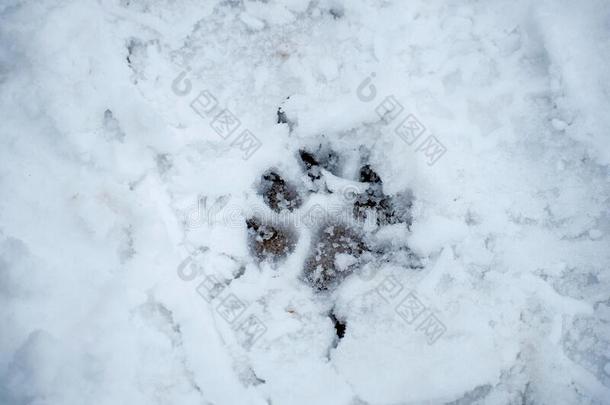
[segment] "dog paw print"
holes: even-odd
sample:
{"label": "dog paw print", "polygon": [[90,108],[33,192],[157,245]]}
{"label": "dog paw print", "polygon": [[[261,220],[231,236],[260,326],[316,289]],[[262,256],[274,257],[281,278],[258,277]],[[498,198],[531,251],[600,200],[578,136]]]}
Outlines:
{"label": "dog paw print", "polygon": [[[397,257],[407,257],[413,268],[417,268],[417,258],[406,246],[389,249],[377,240],[376,232],[384,226],[403,223],[409,230],[412,220],[413,195],[408,190],[394,195],[385,195],[382,179],[365,157],[360,156],[357,172],[351,176],[345,173],[343,162],[348,159],[321,142],[314,147],[302,148],[296,153],[295,161],[303,175],[298,179],[287,180],[278,168],[271,168],[262,173],[257,186],[258,195],[271,212],[282,216],[283,222],[255,215],[247,219],[248,243],[251,254],[258,262],[278,262],[292,254],[303,232],[309,232],[311,242],[301,270],[301,279],[317,291],[333,290],[346,278],[367,261],[389,261]],[[321,205],[319,201],[327,201],[326,206]],[[316,200],[316,204],[309,204],[309,200]]]}

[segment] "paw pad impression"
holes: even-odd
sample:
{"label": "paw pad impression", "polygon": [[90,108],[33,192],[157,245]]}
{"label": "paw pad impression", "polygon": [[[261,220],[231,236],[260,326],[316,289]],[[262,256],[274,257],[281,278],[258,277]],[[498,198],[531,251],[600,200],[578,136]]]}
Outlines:
{"label": "paw pad impression", "polygon": [[[367,187],[364,191],[356,195],[354,199],[345,203],[349,213],[355,221],[328,220],[313,229],[312,245],[304,263],[302,279],[317,291],[331,290],[336,287],[361,264],[360,260],[365,253],[373,253],[381,257],[382,253],[366,245],[370,237],[360,225],[372,215],[376,218],[376,225],[381,226],[399,223],[411,224],[412,195],[408,192],[391,196],[383,193],[383,180],[367,162],[360,166],[357,181]],[[264,202],[274,213],[281,214],[295,213],[304,205],[304,200],[299,191],[308,190],[309,194],[319,193],[325,183],[325,172],[338,178],[342,157],[329,147],[321,145],[316,148],[300,149],[298,153],[301,167],[307,176],[303,176],[304,186],[300,188],[282,177],[277,169],[268,169],[261,177],[258,191]],[[248,233],[248,242],[251,253],[260,261],[273,261],[284,258],[294,251],[299,235],[293,227],[275,224],[257,217],[250,217],[246,222]],[[324,187],[325,194],[333,192]]]}

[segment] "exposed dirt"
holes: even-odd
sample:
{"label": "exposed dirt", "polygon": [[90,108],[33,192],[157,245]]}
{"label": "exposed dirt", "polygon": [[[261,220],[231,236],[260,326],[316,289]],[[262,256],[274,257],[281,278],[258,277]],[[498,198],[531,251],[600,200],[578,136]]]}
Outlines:
{"label": "exposed dirt", "polygon": [[278,213],[284,210],[292,211],[301,206],[302,200],[295,186],[289,183],[280,176],[277,172],[271,170],[262,175],[259,191],[262,194],[264,202],[273,210]]}
{"label": "exposed dirt", "polygon": [[304,271],[305,280],[317,290],[326,290],[334,287],[343,279],[354,270],[350,268],[337,268],[336,258],[338,254],[343,254],[352,256],[357,259],[363,252],[368,250],[360,234],[356,231],[342,224],[329,224],[320,230],[314,241],[312,251],[309,257],[306,261]]}
{"label": "exposed dirt", "polygon": [[360,221],[366,221],[369,213],[374,212],[376,216],[376,223],[380,226],[398,223],[406,223],[409,228],[412,222],[411,210],[413,202],[413,198],[410,192],[401,193],[394,196],[388,196],[383,191],[381,177],[368,165],[364,165],[360,171],[360,182],[370,183],[366,190],[357,196],[353,206],[353,214],[356,219]]}
{"label": "exposed dirt", "polygon": [[246,221],[248,232],[248,244],[252,254],[261,261],[265,260],[269,260],[273,261],[278,259],[283,258],[293,251],[296,243],[296,237],[292,231],[266,224],[262,224],[258,218],[251,218]]}

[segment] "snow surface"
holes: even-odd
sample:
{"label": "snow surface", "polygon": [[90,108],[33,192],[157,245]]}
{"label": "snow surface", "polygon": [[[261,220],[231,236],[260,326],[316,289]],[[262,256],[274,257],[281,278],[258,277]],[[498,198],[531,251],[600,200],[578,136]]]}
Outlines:
{"label": "snow surface", "polygon": [[[330,404],[610,404],[610,64],[610,4],[609,0],[473,1],[325,0],[97,0],[2,0],[0,12],[0,404]],[[334,209],[363,189],[355,174],[362,150],[383,181],[385,194],[411,193],[413,224],[365,225],[365,232],[396,253],[384,261],[338,256],[339,270],[361,266],[334,291],[316,291],[303,281],[302,268],[311,248],[316,223],[345,214]],[[256,189],[262,173],[274,167],[299,188],[305,202],[285,219],[299,236],[293,252],[283,261],[258,263],[249,252],[245,219],[253,215],[272,218]],[[325,184],[311,186],[297,160],[298,150],[323,142],[344,159],[340,174],[323,170]],[[203,108],[212,97],[242,123],[234,134],[217,133]],[[426,130],[419,140],[402,137],[393,130],[410,113]],[[442,325],[433,338],[402,304],[419,307]],[[379,105],[389,95],[404,108],[399,118],[379,115]],[[430,156],[420,143],[431,134],[441,144],[445,154]],[[253,153],[236,139],[245,128],[261,143]],[[255,336],[244,334],[243,322],[258,322]],[[414,267],[404,252],[408,245],[422,265]],[[336,319],[347,326],[341,339],[336,332]],[[279,106],[288,122],[277,124]],[[222,304],[238,309],[235,320]]]}

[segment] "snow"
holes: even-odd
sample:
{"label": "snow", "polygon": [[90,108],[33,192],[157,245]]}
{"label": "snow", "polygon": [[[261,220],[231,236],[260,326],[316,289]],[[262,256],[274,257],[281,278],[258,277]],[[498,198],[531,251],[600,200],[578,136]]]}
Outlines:
{"label": "snow", "polygon": [[[610,219],[608,208],[610,189],[610,4],[607,0],[486,2],[298,0],[127,1],[8,0],[0,4],[0,325],[0,404],[425,404],[610,404]],[[359,256],[339,252],[332,263],[345,277],[337,287],[317,291],[302,275],[320,227],[336,220],[360,227],[369,250]],[[377,224],[374,218],[359,226],[353,219],[352,203],[371,186],[357,176],[365,162],[381,177],[383,194],[394,198],[399,223]],[[286,259],[259,261],[249,249],[246,219],[253,217],[293,231],[298,239]],[[303,204],[281,203],[281,214],[267,206],[260,192],[261,176],[271,168],[294,186]],[[319,168],[320,179],[311,181],[298,158],[300,149],[338,154],[339,164]],[[235,117],[240,127],[220,128],[219,117]],[[343,338],[336,334],[338,321],[346,324]],[[279,106],[288,122],[277,123]]]}

